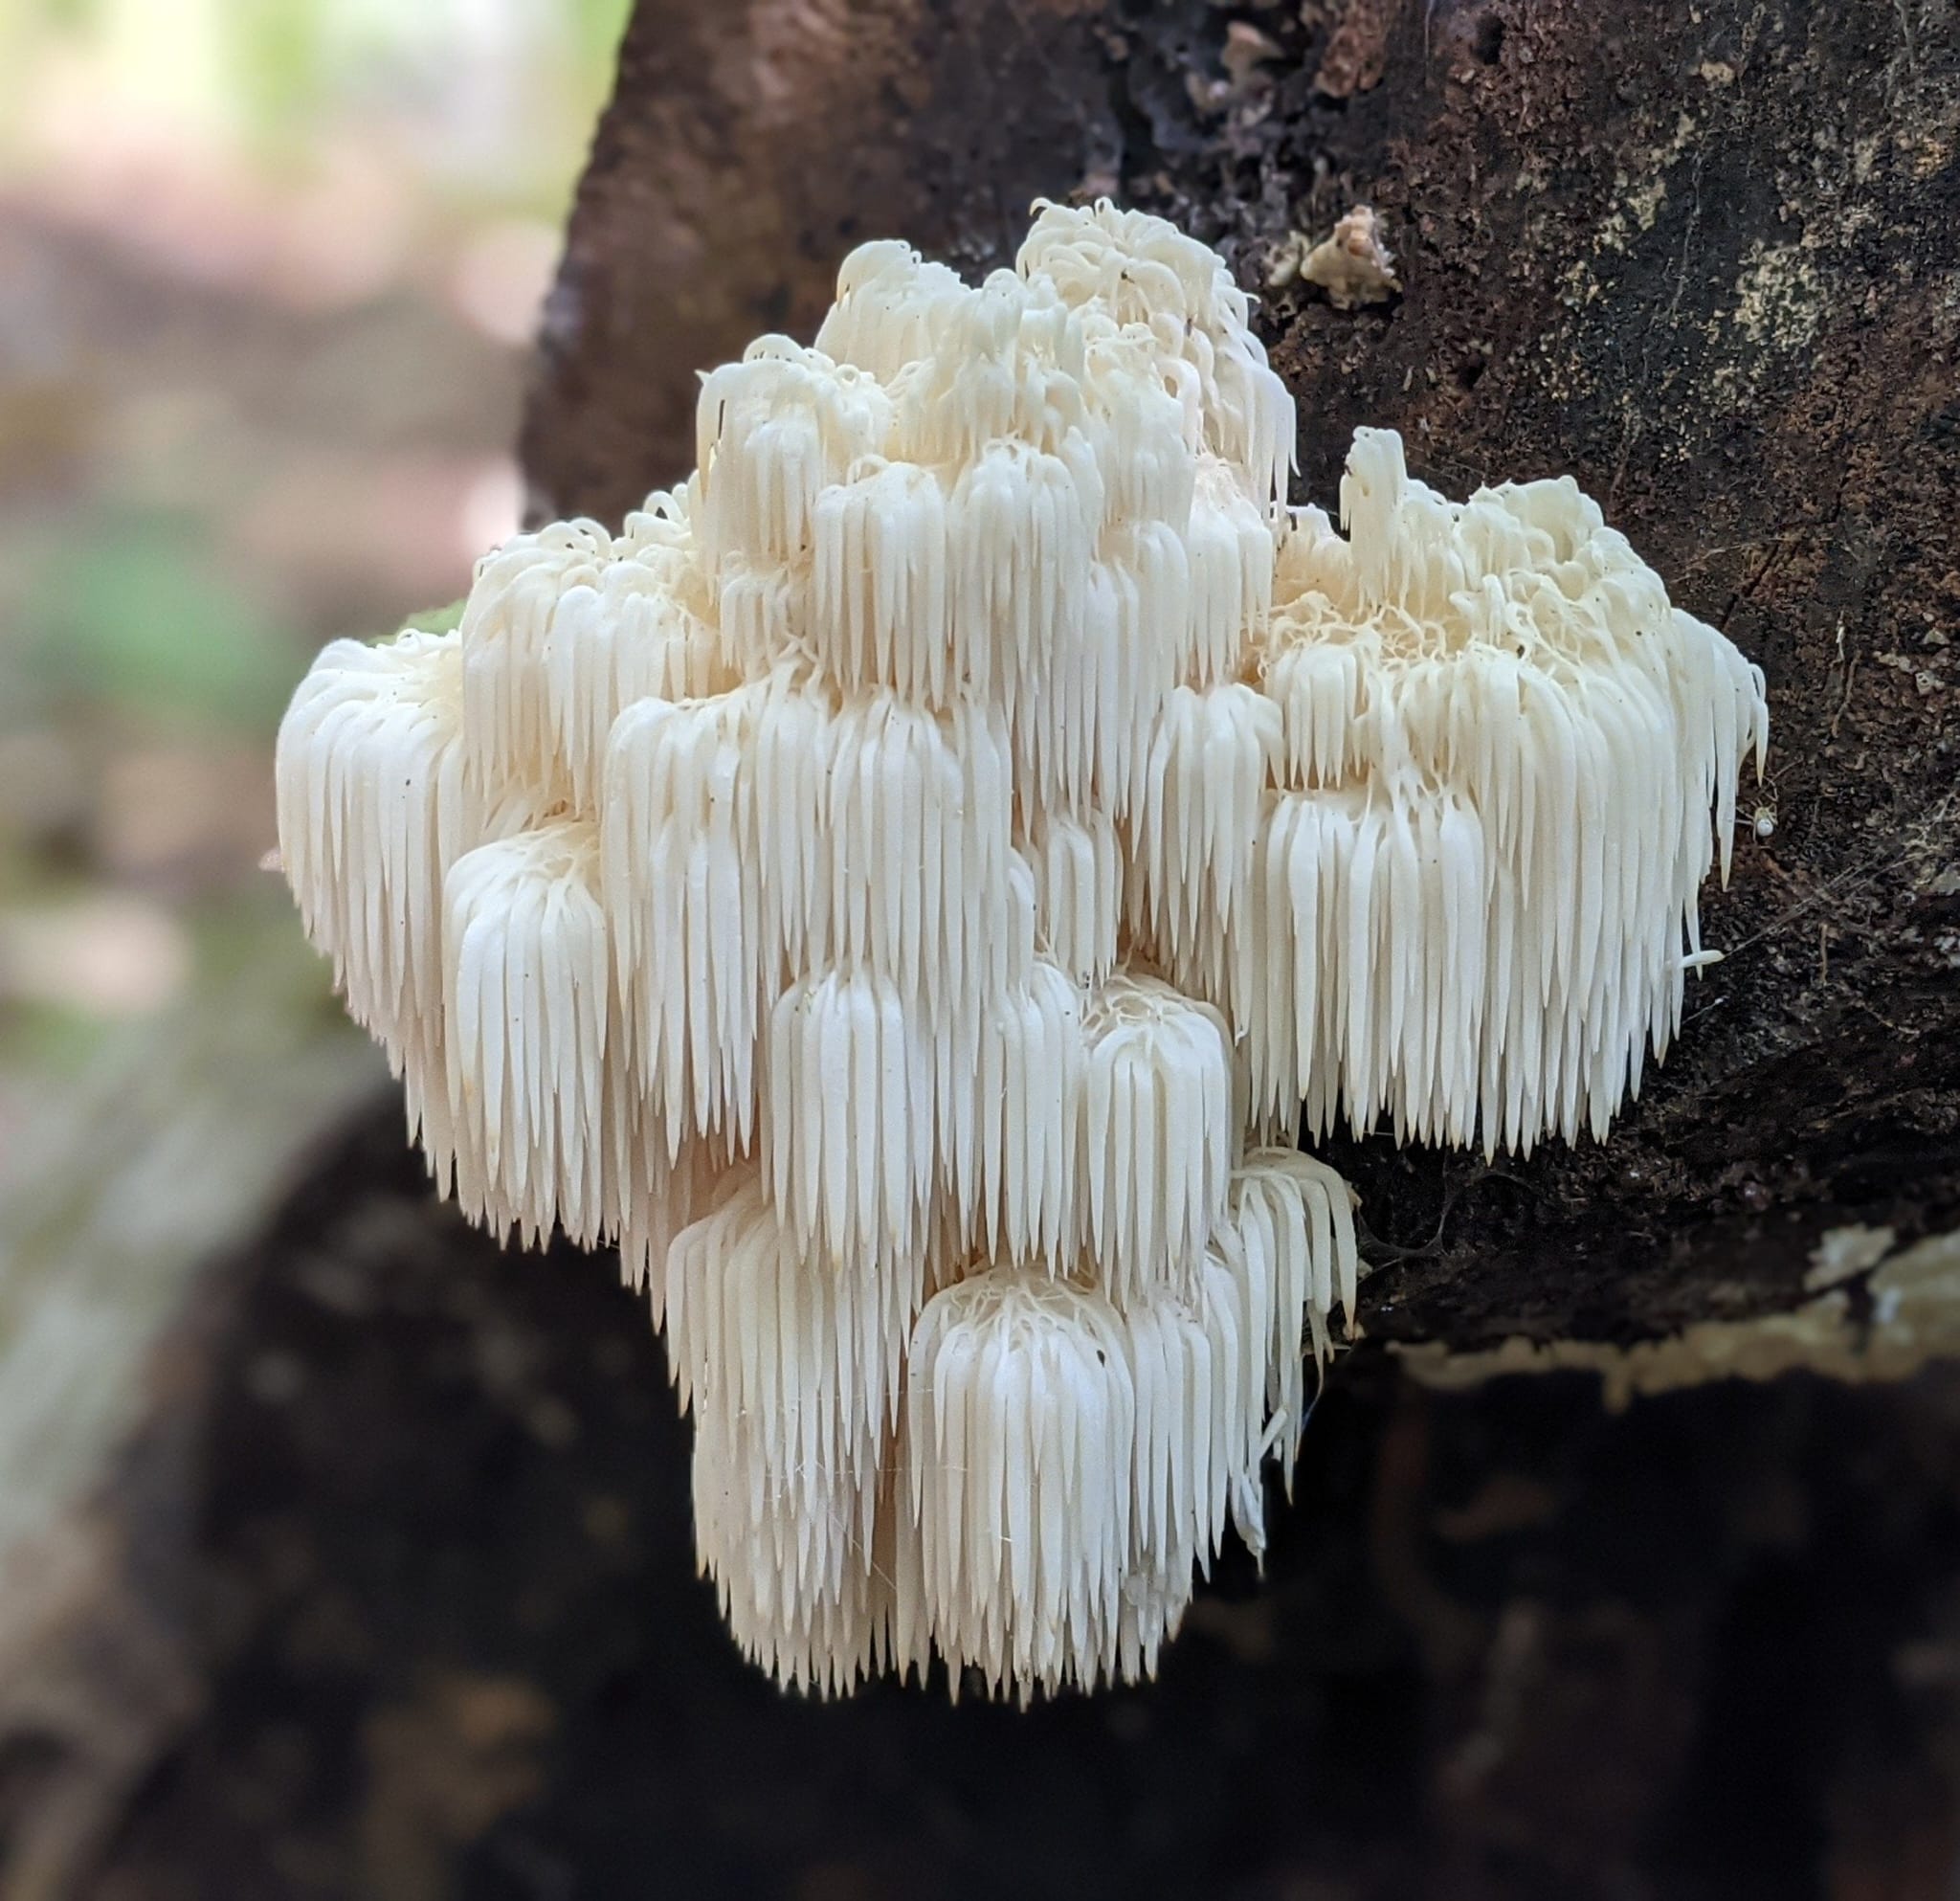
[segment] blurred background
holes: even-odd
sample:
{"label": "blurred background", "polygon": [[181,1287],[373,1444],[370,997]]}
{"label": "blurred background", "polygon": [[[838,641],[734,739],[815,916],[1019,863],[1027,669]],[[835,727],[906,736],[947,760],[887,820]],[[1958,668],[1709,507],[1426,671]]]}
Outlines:
{"label": "blurred background", "polygon": [[290,687],[326,638],[382,633],[463,593],[473,557],[516,526],[523,498],[512,453],[527,347],[629,0],[0,0],[0,1164],[114,1041],[173,1011],[277,994],[280,1011],[324,996],[326,974],[301,943],[280,881],[259,867],[272,843],[271,741]]}

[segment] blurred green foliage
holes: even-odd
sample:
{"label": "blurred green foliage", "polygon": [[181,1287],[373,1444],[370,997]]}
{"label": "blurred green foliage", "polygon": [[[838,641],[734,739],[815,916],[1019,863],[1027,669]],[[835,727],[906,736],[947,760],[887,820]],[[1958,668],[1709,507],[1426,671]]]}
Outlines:
{"label": "blurred green foliage", "polygon": [[404,622],[405,628],[427,634],[445,634],[456,628],[460,623],[465,602],[459,599],[446,606],[411,615]]}
{"label": "blurred green foliage", "polygon": [[262,732],[276,721],[295,680],[292,647],[256,606],[237,578],[219,571],[194,521],[156,513],[112,520],[79,561],[69,547],[47,549],[29,587],[27,622],[36,630],[28,669],[55,703],[96,702],[150,719],[186,720]]}
{"label": "blurred green foliage", "polygon": [[412,111],[417,100],[441,90],[434,78],[444,65],[506,65],[521,69],[535,119],[561,117],[588,125],[610,86],[613,58],[632,0],[497,0],[468,7],[451,0],[0,0],[0,147],[7,144],[7,108],[30,85],[36,57],[62,44],[106,55],[142,69],[142,90],[167,112],[218,120],[266,163],[302,158],[320,122],[374,108]]}
{"label": "blurred green foliage", "polygon": [[293,125],[316,109],[330,87],[331,77],[323,8],[312,0],[231,0],[231,16],[235,36],[231,63],[235,76],[239,101],[260,137]]}

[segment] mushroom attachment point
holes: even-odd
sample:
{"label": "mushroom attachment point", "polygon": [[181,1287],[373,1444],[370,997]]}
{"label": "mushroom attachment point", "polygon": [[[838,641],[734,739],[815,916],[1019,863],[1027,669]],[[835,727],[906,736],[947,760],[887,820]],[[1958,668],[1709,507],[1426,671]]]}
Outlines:
{"label": "mushroom attachment point", "polygon": [[1546,1135],[1599,1134],[1680,1026],[1704,877],[1728,863],[1742,759],[1768,739],[1761,673],[1685,613],[1570,480],[1502,485],[1452,503],[1410,477],[1392,433],[1358,431],[1334,524],[1287,504],[1297,417],[1221,259],[1165,222],[1107,205],[1040,208],[1015,266],[973,286],[897,242],[853,252],[813,347],[768,336],[702,381],[696,473],[612,530],[578,521],[518,536],[483,560],[457,628],[326,648],[299,690],[278,735],[279,861],[351,1012],[386,1047],[438,1188],[501,1238],[618,1244],[622,1276],[667,1330],[679,1401],[694,1416],[696,1545],[738,1642],[783,1683],[828,1694],[891,1668],[1019,1697],[1148,1676],[1229,1530],[1261,1549],[1261,1465],[1297,1457],[1309,1394],[1360,1275],[1349,1190],[1293,1142],[1334,1126],[1523,1152]]}

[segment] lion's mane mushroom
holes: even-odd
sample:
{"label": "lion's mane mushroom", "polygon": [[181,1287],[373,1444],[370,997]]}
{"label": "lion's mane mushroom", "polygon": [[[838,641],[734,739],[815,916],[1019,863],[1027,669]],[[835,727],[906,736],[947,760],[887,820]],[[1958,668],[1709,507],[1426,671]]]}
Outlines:
{"label": "lion's mane mushroom", "polygon": [[1349,1192],[1290,1141],[1296,1108],[1487,1147],[1603,1122],[1675,1025],[1714,804],[1726,838],[1741,749],[1764,732],[1760,676],[1682,614],[1570,482],[1486,491],[1458,507],[1405,479],[1395,437],[1362,432],[1343,497],[1353,539],[1284,505],[1295,416],[1220,260],[1167,224],[1104,206],[1041,209],[1016,266],[973,288],[897,243],[854,252],[813,348],[768,337],[702,381],[697,474],[611,532],[580,522],[520,536],[484,560],[457,631],[324,650],[281,727],[278,779],[282,854],[307,928],[396,1068],[438,1186],[498,1234],[618,1241],[624,1277],[649,1296],[695,1429],[697,1544],[738,1639],[783,1681],[827,1691],[935,1656],[1017,1694],[1148,1674],[1231,1522],[1258,1549],[1261,1462],[1298,1451],[1307,1376],[1358,1277]]}
{"label": "lion's mane mushroom", "polygon": [[1503,484],[1453,504],[1407,475],[1398,436],[1358,430],[1341,490],[1347,540],[1315,508],[1299,511],[1281,557],[1275,608],[1254,638],[1249,668],[1278,711],[1278,738],[1258,818],[1242,834],[1241,892],[1222,898],[1181,938],[1146,915],[1167,971],[1225,1009],[1249,1062],[1255,1122],[1292,1130],[1303,1097],[1309,1129],[1325,1132],[1341,1109],[1358,1133],[1386,1113],[1398,1136],[1528,1152],[1541,1132],[1604,1137],[1611,1117],[1681,1027],[1685,971],[1701,962],[1698,892],[1716,860],[1728,878],[1740,762],[1752,749],[1759,774],[1769,733],[1763,677],[1722,635],[1670,605],[1662,584],[1569,479]]}

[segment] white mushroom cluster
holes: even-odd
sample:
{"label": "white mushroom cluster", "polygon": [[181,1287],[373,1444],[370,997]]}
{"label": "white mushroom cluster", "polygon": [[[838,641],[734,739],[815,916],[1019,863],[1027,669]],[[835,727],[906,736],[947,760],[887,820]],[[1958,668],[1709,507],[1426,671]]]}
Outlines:
{"label": "white mushroom cluster", "polygon": [[[1268,741],[1255,816],[1236,831],[1236,884],[1181,921],[1146,908],[1133,934],[1184,988],[1223,1007],[1248,1064],[1255,1123],[1276,1129],[1325,1133],[1342,1115],[1357,1134],[1387,1119],[1398,1138],[1528,1153],[1541,1133],[1605,1138],[1611,1118],[1681,1027],[1685,971],[1702,963],[1698,894],[1718,855],[1727,882],[1743,756],[1761,772],[1769,733],[1763,677],[1724,637],[1669,603],[1664,586],[1569,478],[1488,487],[1455,504],[1408,476],[1395,433],[1360,429],[1342,483],[1343,537],[1317,507],[1293,511],[1268,618],[1255,634],[1244,669],[1261,696]],[[1245,794],[1212,792],[1242,814]]]}
{"label": "white mushroom cluster", "polygon": [[1017,1694],[1148,1675],[1229,1524],[1259,1547],[1263,1461],[1290,1468],[1336,1307],[1352,1318],[1358,1264],[1348,1190],[1292,1142],[1300,1117],[1493,1149],[1604,1124],[1678,1024],[1700,885],[1731,824],[1741,752],[1765,739],[1761,675],[1685,614],[1569,481],[1503,487],[1453,505],[1406,477],[1394,436],[1362,431],[1343,492],[1349,539],[1285,502],[1296,418],[1221,260],[1162,221],[1101,206],[1041,209],[1015,266],[974,288],[895,242],[854,252],[813,348],[770,336],[702,381],[697,473],[612,532],[582,521],[518,537],[483,561],[457,630],[325,649],[281,727],[278,767],[281,854],[307,929],[397,1071],[439,1188],[499,1235],[618,1243],[625,1278],[647,1293],[695,1430],[696,1536],[736,1637],[784,1682],[826,1691],[934,1658]]}

